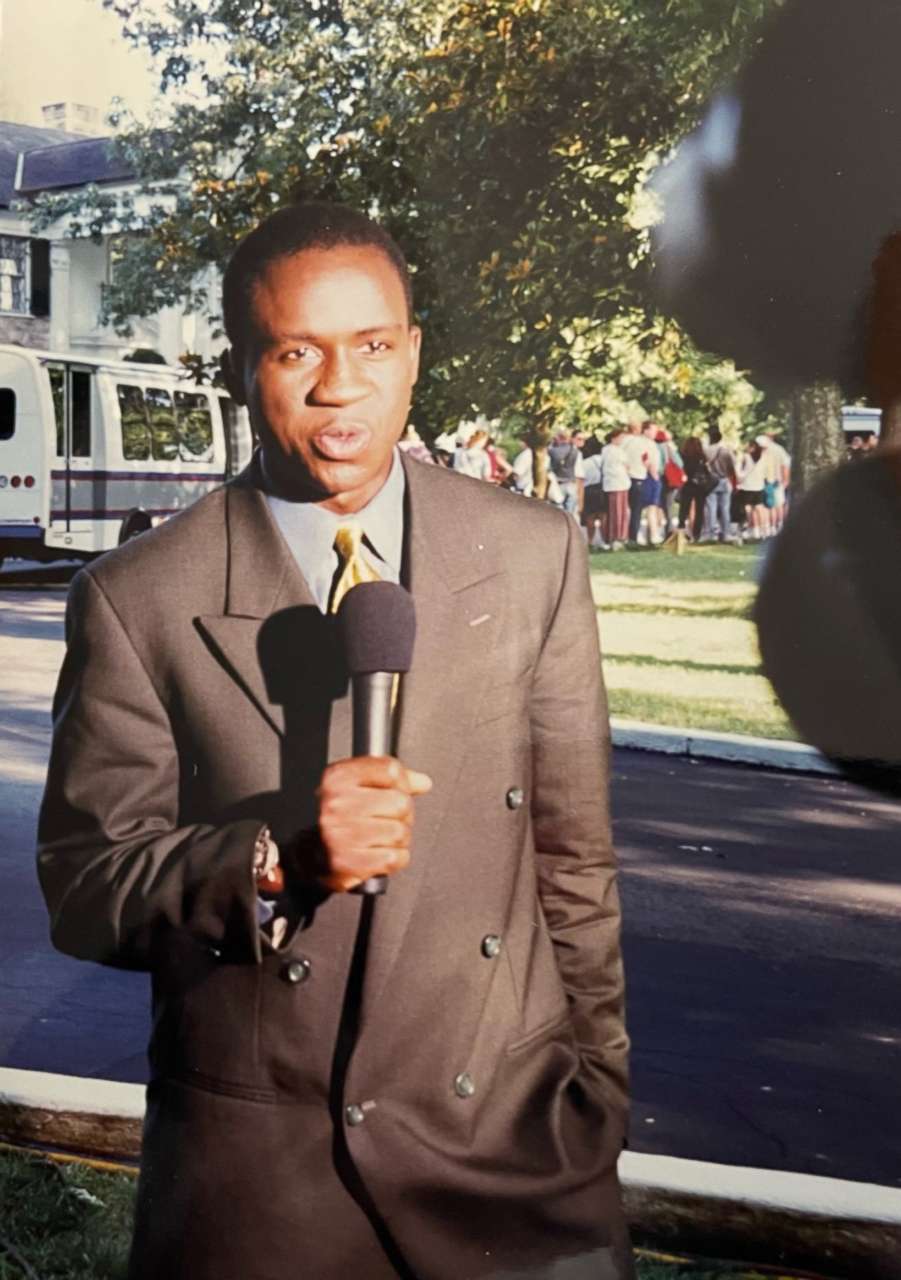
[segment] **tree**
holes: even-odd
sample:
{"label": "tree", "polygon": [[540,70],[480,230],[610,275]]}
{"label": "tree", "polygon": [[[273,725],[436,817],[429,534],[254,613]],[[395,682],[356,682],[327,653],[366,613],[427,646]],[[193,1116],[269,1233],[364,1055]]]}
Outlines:
{"label": "tree", "polygon": [[554,389],[570,378],[598,376],[609,355],[609,324],[626,311],[647,314],[647,243],[635,201],[649,168],[695,121],[715,85],[735,69],[752,40],[756,21],[776,0],[412,0],[400,6],[389,0],[169,0],[165,17],[145,17],[142,0],[104,0],[123,18],[129,38],[159,53],[164,94],[198,81],[202,100],[177,104],[166,130],[133,128],[121,143],[146,188],[148,207],[96,190],[40,200],[38,220],[72,215],[84,231],[121,230],[119,267],[104,304],[118,326],[167,304],[200,305],[195,283],[208,265],[222,263],[239,237],[276,205],[302,197],[336,198],[377,212],[405,248],[415,273],[417,300],[426,335],[416,416],[432,434],[479,410],[492,417],[515,408],[528,416],[541,440],[554,424]]}
{"label": "tree", "polygon": [[792,492],[795,497],[805,494],[817,478],[845,460],[846,446],[842,424],[842,389],[833,382],[823,381],[796,390],[790,395],[792,459]]}

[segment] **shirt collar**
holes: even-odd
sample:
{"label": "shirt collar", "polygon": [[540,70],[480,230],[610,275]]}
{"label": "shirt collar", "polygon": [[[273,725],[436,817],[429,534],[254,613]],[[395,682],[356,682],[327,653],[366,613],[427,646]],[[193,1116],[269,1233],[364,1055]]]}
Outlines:
{"label": "shirt collar", "polygon": [[327,556],[332,550],[337,529],[341,524],[354,523],[361,527],[365,537],[380,559],[399,575],[401,566],[403,545],[403,503],[405,488],[405,478],[398,451],[395,447],[390,472],[383,486],[363,509],[351,515],[333,512],[313,503],[290,501],[267,493],[267,501],[280,527],[294,546],[302,545],[305,551],[304,559],[314,563]]}

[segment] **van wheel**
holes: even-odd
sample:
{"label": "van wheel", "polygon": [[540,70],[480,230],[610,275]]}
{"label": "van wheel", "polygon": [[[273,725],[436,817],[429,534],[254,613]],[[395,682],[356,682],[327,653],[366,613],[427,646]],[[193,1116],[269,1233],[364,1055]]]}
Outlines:
{"label": "van wheel", "polygon": [[149,530],[152,526],[151,518],[146,512],[136,509],[128,514],[123,521],[119,531],[118,542],[119,546]]}

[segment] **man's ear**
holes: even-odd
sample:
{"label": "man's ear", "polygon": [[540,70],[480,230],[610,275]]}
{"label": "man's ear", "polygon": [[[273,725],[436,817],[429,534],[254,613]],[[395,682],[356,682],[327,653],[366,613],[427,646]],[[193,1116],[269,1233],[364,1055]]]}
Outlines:
{"label": "man's ear", "polygon": [[242,378],[239,372],[238,366],[239,362],[232,348],[225,348],[221,353],[219,359],[220,370],[227,389],[232,399],[239,405],[246,405],[247,401]]}
{"label": "man's ear", "polygon": [[415,385],[418,378],[421,350],[421,341],[422,335],[420,327],[412,324],[409,329],[409,336],[412,371],[411,384]]}

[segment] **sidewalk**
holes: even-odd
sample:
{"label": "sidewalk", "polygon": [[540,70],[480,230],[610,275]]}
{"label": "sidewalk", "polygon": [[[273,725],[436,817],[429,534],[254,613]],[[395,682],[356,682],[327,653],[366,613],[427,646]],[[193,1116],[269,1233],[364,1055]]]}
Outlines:
{"label": "sidewalk", "polygon": [[803,743],[657,725],[611,717],[613,746],[622,748],[734,763],[763,768],[840,776],[840,770],[817,750]]}

